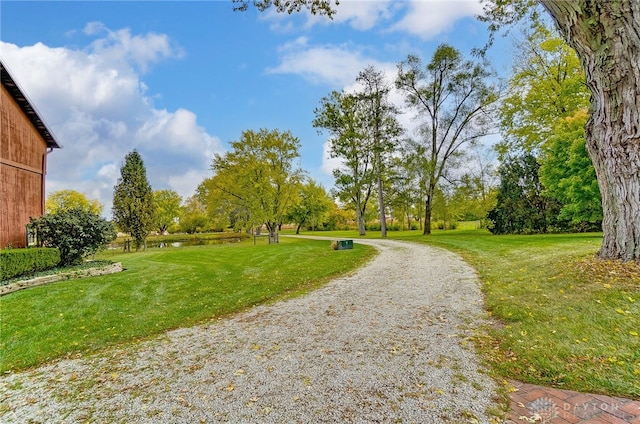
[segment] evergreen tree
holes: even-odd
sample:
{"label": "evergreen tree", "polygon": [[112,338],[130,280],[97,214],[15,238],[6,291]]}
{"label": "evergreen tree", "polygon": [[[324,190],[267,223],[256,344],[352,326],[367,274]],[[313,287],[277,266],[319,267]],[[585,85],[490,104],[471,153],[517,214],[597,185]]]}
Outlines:
{"label": "evergreen tree", "polygon": [[137,151],[133,150],[125,156],[125,161],[121,169],[121,175],[114,189],[113,209],[112,210],[114,221],[120,230],[130,234],[133,239],[137,250],[144,245],[151,229],[154,227],[156,209],[152,190],[146,176],[146,170],[142,159]]}
{"label": "evergreen tree", "polygon": [[538,172],[540,165],[532,154],[527,153],[521,156],[507,159],[499,168],[500,182],[497,195],[497,206],[488,213],[487,217],[491,222],[489,226],[490,231],[495,234],[518,234],[545,233],[552,227],[558,224],[556,220],[559,210],[559,204],[544,194],[544,188],[539,179]]}

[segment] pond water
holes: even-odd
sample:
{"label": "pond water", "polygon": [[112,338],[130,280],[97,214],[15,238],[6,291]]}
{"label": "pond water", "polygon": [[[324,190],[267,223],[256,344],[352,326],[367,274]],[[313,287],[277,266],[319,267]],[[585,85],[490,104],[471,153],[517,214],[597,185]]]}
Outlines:
{"label": "pond water", "polygon": [[[231,243],[238,243],[243,239],[239,237],[234,238],[206,239],[191,239],[187,240],[166,242],[162,241],[147,241],[147,248],[177,248],[191,246],[224,244]],[[124,243],[111,243],[108,249],[124,249]],[[134,250],[133,242],[131,242],[131,249]]]}

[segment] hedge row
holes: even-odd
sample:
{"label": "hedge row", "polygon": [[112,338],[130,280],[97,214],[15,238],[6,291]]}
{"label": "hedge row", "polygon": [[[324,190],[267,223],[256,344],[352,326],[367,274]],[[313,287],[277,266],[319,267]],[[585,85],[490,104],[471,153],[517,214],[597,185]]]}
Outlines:
{"label": "hedge row", "polygon": [[56,267],[60,261],[60,253],[58,249],[54,248],[30,248],[26,249],[9,249],[0,251],[0,280],[12,278],[27,273],[41,271]]}

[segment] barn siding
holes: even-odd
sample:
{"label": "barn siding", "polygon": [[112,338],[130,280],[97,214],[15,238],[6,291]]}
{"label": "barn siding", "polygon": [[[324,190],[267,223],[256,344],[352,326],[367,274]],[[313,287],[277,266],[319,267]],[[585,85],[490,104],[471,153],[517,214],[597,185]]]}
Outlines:
{"label": "barn siding", "polygon": [[40,217],[44,211],[44,179],[47,147],[44,139],[27,118],[8,91],[2,85],[0,103],[1,116],[0,129],[0,236],[0,248],[5,248],[10,245],[14,247],[24,247],[26,242],[26,225],[31,217]]}

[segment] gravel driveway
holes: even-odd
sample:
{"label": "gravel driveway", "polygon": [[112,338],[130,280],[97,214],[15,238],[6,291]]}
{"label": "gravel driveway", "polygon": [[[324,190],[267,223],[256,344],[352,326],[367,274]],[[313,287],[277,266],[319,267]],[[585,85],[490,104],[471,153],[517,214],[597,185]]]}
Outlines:
{"label": "gravel driveway", "polygon": [[457,255],[436,248],[389,240],[356,241],[377,246],[380,255],[349,277],[338,279],[303,297],[255,308],[243,313],[200,326],[175,330],[152,340],[109,350],[83,359],[64,360],[36,369],[0,377],[0,422],[91,423],[338,423],[437,423],[490,422],[488,411],[496,394],[496,384],[483,373],[469,337],[485,318],[477,276]]}

